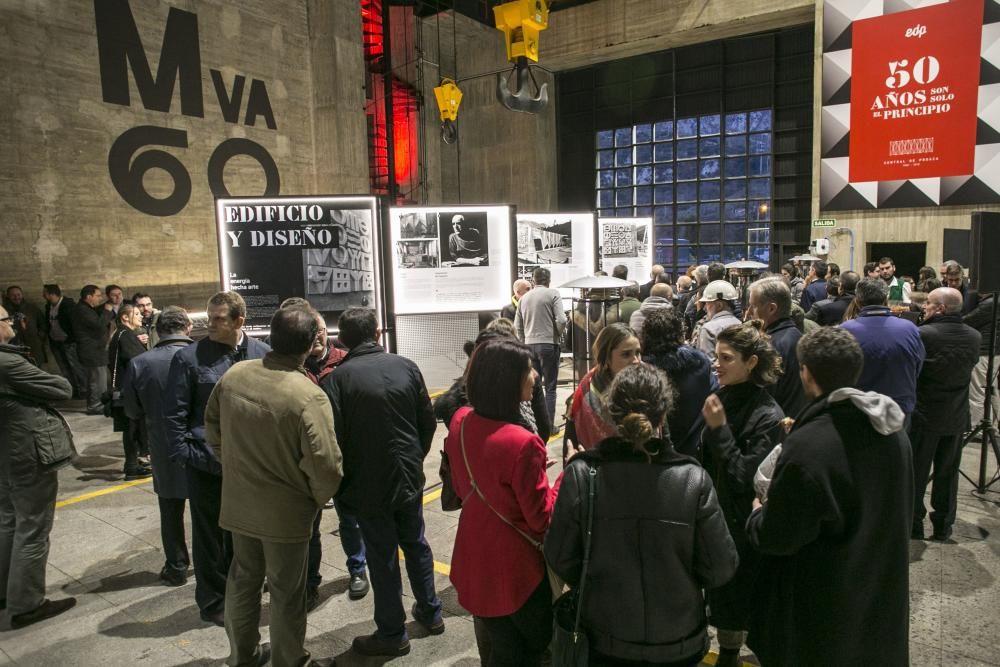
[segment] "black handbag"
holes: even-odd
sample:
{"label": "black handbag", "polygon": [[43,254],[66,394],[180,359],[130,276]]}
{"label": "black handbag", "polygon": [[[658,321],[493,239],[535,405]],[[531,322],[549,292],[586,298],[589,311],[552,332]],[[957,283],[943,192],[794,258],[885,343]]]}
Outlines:
{"label": "black handbag", "polygon": [[553,605],[554,628],[553,639],[552,662],[553,667],[588,666],[590,657],[590,642],[585,630],[579,626],[590,559],[597,467],[590,467],[588,479],[587,523],[584,538],[584,547],[582,571],[579,585],[561,596]]}
{"label": "black handbag", "polygon": [[119,409],[124,407],[121,390],[115,389],[117,376],[119,352],[120,352],[120,340],[125,330],[120,330],[116,341],[115,358],[110,388],[102,394],[101,398],[104,416],[111,418],[113,409]]}
{"label": "black handbag", "polygon": [[447,511],[453,511],[460,510],[462,506],[462,502],[460,497],[455,490],[452,481],[450,462],[446,452],[442,449],[441,452],[441,461],[439,469],[439,474],[442,484],[440,497],[442,510]]}

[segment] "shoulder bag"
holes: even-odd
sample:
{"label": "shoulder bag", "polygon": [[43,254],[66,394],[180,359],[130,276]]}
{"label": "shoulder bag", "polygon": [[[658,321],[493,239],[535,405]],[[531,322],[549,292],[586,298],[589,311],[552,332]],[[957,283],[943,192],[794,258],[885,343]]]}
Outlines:
{"label": "shoulder bag", "polygon": [[112,410],[116,408],[123,408],[124,404],[120,390],[116,389],[116,382],[120,349],[120,340],[125,331],[123,328],[118,333],[117,339],[115,341],[115,358],[111,382],[108,388],[101,397],[103,408],[104,416],[109,417],[113,416]]}

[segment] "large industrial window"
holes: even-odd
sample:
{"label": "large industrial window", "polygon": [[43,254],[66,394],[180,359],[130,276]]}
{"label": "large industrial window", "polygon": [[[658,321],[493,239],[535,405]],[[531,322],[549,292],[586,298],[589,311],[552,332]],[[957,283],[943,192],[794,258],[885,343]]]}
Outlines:
{"label": "large industrial window", "polygon": [[653,216],[655,230],[656,260],[672,272],[685,269],[689,265],[716,261],[729,262],[743,259],[770,262],[770,217],[772,193],[772,110],[765,109],[746,112],[700,115],[596,132],[596,207],[600,217]]}

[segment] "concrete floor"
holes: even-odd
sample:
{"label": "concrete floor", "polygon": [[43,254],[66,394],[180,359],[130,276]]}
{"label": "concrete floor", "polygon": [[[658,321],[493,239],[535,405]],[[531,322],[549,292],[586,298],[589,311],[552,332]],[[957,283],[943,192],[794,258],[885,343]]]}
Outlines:
{"label": "concrete floor", "polygon": [[[78,606],[60,617],[19,631],[10,630],[6,612],[0,612],[0,665],[69,665],[111,667],[115,665],[218,665],[229,655],[225,630],[200,622],[194,599],[193,576],[183,588],[168,588],[158,584],[157,575],[162,564],[156,500],[149,480],[123,486],[121,443],[105,418],[68,412],[81,455],[75,466],[63,471],[48,569],[49,597],[77,596]],[[981,500],[963,480],[955,536],[950,543],[911,542],[911,664],[917,667],[1000,665],[1000,493],[993,491]],[[343,553],[336,535],[336,515],[331,511],[323,515],[324,562],[321,606],[308,617],[307,645],[317,659],[335,656],[341,665],[378,665],[385,660],[360,658],[348,650],[353,637],[374,631],[372,596],[359,601],[348,601]],[[437,586],[445,606],[447,631],[433,639],[411,622],[409,626],[412,652],[395,663],[407,665],[475,665],[479,663],[470,616],[459,606],[447,576],[458,514],[441,512],[437,494],[430,493],[425,508],[427,534],[436,558]],[[439,426],[437,440],[425,467],[429,482],[437,481],[438,455],[445,430]],[[979,449],[967,448],[962,467],[975,477]],[[550,443],[550,453],[559,451],[561,438]],[[267,614],[265,606],[261,630],[266,639]],[[991,457],[989,471],[997,467]],[[403,600],[408,611],[411,599]]]}

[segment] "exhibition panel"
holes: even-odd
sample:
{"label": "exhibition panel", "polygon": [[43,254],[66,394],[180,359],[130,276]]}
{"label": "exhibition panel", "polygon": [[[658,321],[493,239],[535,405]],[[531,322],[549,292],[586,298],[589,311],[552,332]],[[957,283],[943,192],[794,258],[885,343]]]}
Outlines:
{"label": "exhibition panel", "polygon": [[324,316],[330,328],[335,328],[339,314],[351,307],[373,307],[384,322],[384,308],[382,301],[379,230],[380,208],[376,196],[305,196],[295,197],[221,198],[216,200],[216,218],[223,289],[239,292],[247,303],[247,331],[266,333],[273,312],[283,300],[292,297],[306,298]]}
{"label": "exhibition panel", "polygon": [[[551,272],[551,286],[558,286],[578,277],[591,274],[596,269],[596,227],[593,213],[517,213],[517,258],[519,278],[530,279],[535,268],[546,268]],[[573,296],[571,289],[563,289],[562,294],[567,300]]]}
{"label": "exhibition panel", "polygon": [[653,263],[652,236],[652,218],[598,218],[598,226],[600,269],[611,275],[615,266],[624,264],[628,269],[628,277],[633,280],[644,279]]}

